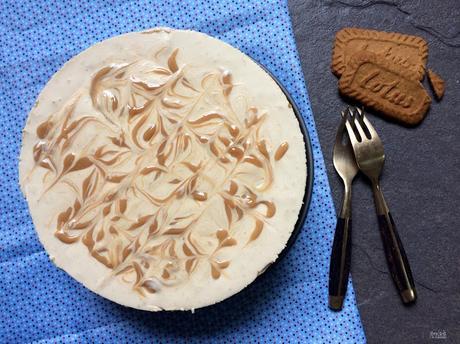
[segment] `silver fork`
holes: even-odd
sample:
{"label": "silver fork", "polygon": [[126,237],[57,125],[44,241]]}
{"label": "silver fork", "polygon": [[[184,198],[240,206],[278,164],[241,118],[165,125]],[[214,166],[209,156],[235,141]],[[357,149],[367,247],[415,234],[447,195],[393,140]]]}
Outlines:
{"label": "silver fork", "polygon": [[351,108],[349,111],[349,117],[346,121],[346,126],[353,149],[356,161],[359,168],[371,181],[380,230],[386,257],[390,272],[394,282],[404,303],[410,303],[415,301],[417,297],[414,282],[408,260],[391,215],[381,190],[379,182],[379,177],[384,163],[385,157],[383,145],[377,133],[360,108]]}
{"label": "silver fork", "polygon": [[358,171],[358,167],[355,161],[353,151],[349,140],[345,141],[347,134],[345,127],[346,116],[344,111],[342,111],[342,118],[337,132],[336,139],[333,151],[333,161],[335,169],[343,181],[344,185],[344,193],[341,211],[338,217],[331,254],[329,276],[329,307],[334,310],[338,310],[342,309],[347,287],[350,267],[351,251],[351,234],[352,230],[351,211],[351,184]]}

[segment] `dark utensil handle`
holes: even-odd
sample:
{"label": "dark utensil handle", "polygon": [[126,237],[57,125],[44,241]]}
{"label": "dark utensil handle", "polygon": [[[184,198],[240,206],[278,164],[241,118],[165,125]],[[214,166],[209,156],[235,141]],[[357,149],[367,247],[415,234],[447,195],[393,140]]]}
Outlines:
{"label": "dark utensil handle", "polygon": [[341,310],[342,308],[346,293],[350,268],[351,248],[351,243],[352,225],[351,218],[346,218],[338,217],[335,232],[331,255],[330,261],[329,280],[329,307],[334,310]]}
{"label": "dark utensil handle", "polygon": [[399,292],[403,302],[406,304],[415,302],[417,296],[415,286],[410,267],[404,248],[398,234],[391,214],[389,212],[384,215],[378,215],[378,220],[386,257],[392,278]]}

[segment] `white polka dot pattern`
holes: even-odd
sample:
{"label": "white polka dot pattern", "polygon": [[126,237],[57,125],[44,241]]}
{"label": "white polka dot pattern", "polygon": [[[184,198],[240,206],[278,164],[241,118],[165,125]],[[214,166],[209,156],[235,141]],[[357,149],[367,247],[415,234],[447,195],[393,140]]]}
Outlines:
{"label": "white polka dot pattern", "polygon": [[[262,1],[252,0],[208,1],[83,1],[25,1],[3,0],[0,5],[0,85],[0,155],[2,163],[0,169],[0,342],[13,342],[139,343],[156,341],[164,343],[189,342],[264,342],[359,343],[365,341],[351,283],[343,312],[335,313],[327,309],[327,286],[329,255],[335,220],[335,214],[321,152],[298,58],[285,0]],[[148,313],[119,306],[92,293],[51,263],[39,242],[18,185],[17,159],[21,142],[21,132],[30,109],[40,91],[52,75],[70,58],[94,43],[118,34],[155,27],[166,26],[202,31],[232,44],[267,67],[289,91],[298,105],[311,136],[314,159],[314,191],[307,220],[295,244],[283,260],[241,293],[217,305],[190,313]]]}

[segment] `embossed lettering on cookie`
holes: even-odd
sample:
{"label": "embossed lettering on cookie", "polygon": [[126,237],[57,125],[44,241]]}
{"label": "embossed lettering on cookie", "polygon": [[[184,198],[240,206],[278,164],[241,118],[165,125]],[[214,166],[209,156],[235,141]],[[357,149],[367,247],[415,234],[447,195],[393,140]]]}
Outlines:
{"label": "embossed lettering on cookie", "polygon": [[379,59],[374,53],[363,51],[355,54],[349,63],[339,81],[339,89],[342,94],[353,98],[393,119],[412,125],[420,123],[424,118],[431,103],[431,99],[427,92],[419,81],[412,78],[412,74],[392,64],[384,59]]}
{"label": "embossed lettering on cookie", "polygon": [[197,32],[159,28],[115,37],[94,45],[72,59],[48,82],[30,113],[24,132],[20,160],[20,183],[41,241],[53,262],[91,290],[120,304],[146,310],[188,310],[214,304],[236,293],[252,282],[265,267],[276,260],[288,241],[299,216],[306,185],[306,155],[303,137],[292,108],[282,91],[271,77],[246,55],[223,42]]}

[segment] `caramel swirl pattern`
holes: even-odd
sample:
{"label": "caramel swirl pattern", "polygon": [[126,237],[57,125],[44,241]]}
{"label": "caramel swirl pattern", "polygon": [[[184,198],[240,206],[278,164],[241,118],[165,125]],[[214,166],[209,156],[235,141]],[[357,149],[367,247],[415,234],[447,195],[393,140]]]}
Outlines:
{"label": "caramel swirl pattern", "polygon": [[[65,244],[83,243],[93,257],[141,295],[158,292],[164,287],[183,283],[200,265],[207,264],[212,279],[220,279],[232,261],[219,259],[222,252],[249,245],[259,237],[270,218],[276,214],[276,205],[262,195],[274,182],[273,166],[288,150],[287,142],[275,148],[259,134],[267,114],[252,105],[238,111],[230,96],[236,87],[229,72],[220,70],[198,71],[187,65],[179,66],[177,48],[162,63],[155,60],[140,60],[130,63],[105,66],[92,77],[89,92],[82,87],[60,111],[53,114],[36,128],[37,141],[32,152],[36,165],[32,173],[42,169],[45,195],[58,185],[67,187],[74,199],[55,215],[55,237]],[[141,214],[142,207],[147,201],[149,211]],[[89,99],[90,108],[84,106],[83,99]]]}

